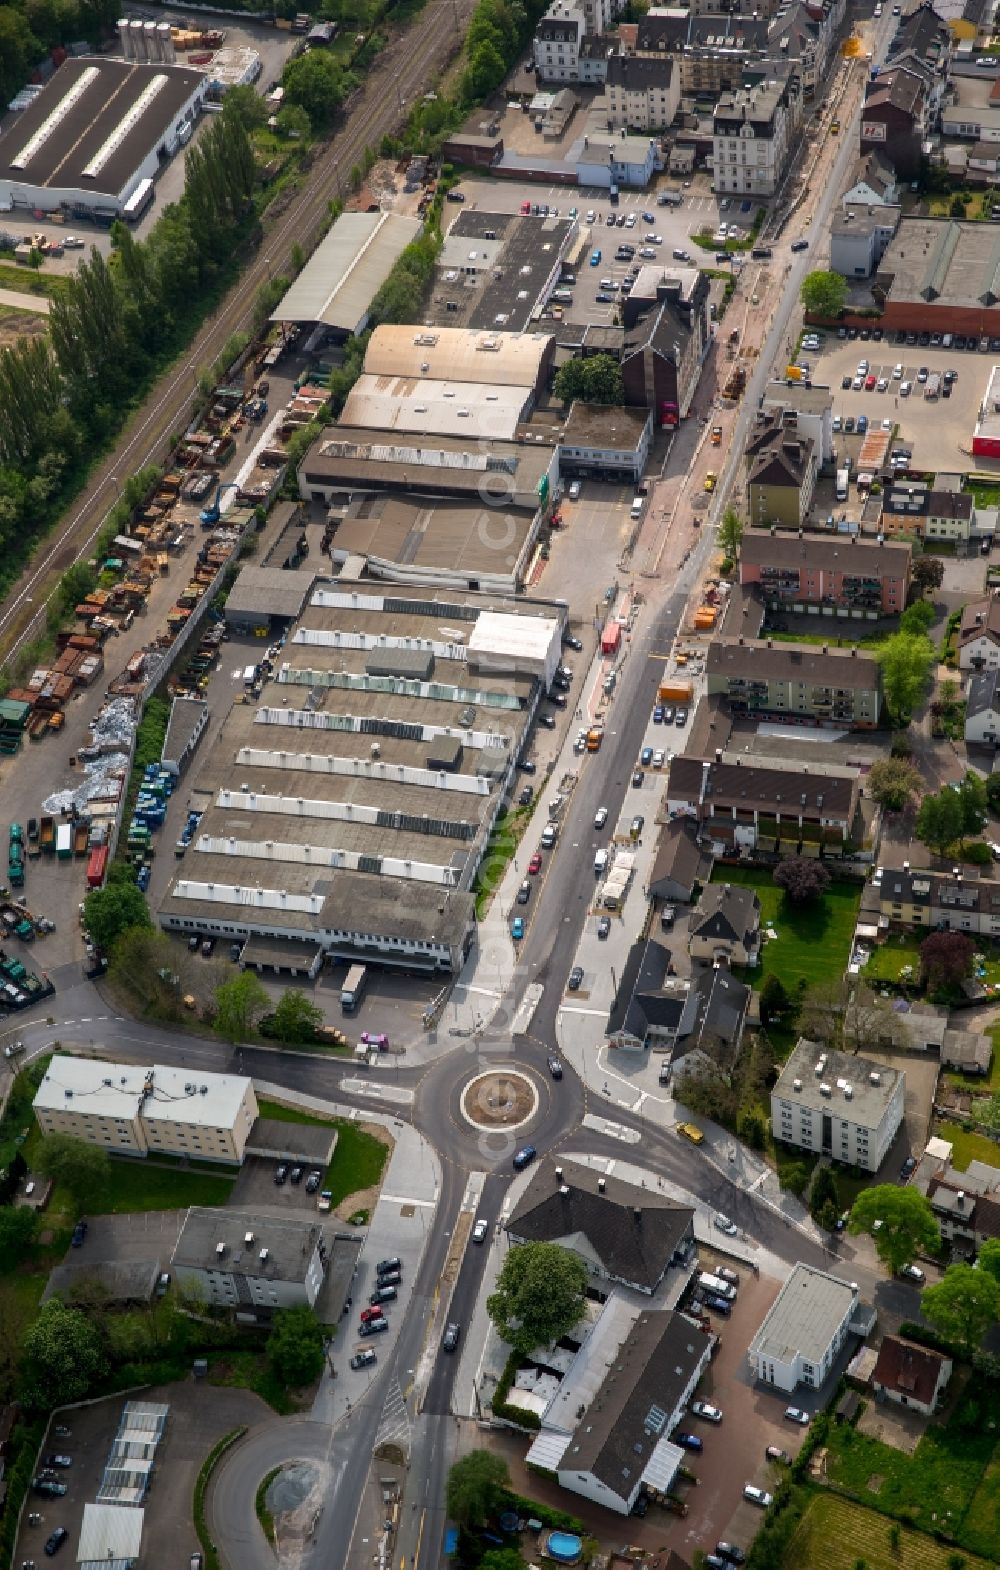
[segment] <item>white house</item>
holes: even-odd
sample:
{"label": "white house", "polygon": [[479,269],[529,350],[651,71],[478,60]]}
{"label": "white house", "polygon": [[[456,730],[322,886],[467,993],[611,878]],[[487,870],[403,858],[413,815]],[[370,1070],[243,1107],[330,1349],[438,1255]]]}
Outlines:
{"label": "white house", "polygon": [[856,171],[854,182],[842,198],[844,209],[857,205],[864,206],[895,205],[898,193],[898,182],[894,169],[886,157],[874,149],[860,158]]}
{"label": "white house", "polygon": [[830,1373],[858,1315],[857,1287],[816,1268],[799,1263],[795,1266],[748,1348],[748,1361],[753,1378],[790,1395],[800,1383],[818,1390]]}
{"label": "white house", "polygon": [[994,668],[973,672],[970,676],[966,698],[965,731],[965,742],[996,747],[1000,742],[1000,669]]}
{"label": "white house", "polygon": [[872,1390],[876,1400],[906,1407],[929,1417],[937,1410],[952,1373],[953,1363],[945,1354],[895,1336],[887,1335],[883,1339],[872,1375]]}
{"label": "white house", "polygon": [[771,1093],[773,1137],[784,1144],[811,1151],[870,1172],[878,1172],[904,1116],[905,1076],[902,1071],[849,1054],[822,1047],[804,1038],[797,1043]]}
{"label": "white house", "polygon": [[246,1211],[193,1207],[187,1212],[170,1262],[177,1281],[199,1292],[209,1305],[232,1310],[239,1321],[268,1322],[275,1309],[314,1304],[324,1280],[327,1254],[321,1226],[307,1216],[258,1216]]}
{"label": "white house", "polygon": [[958,634],[959,665],[962,670],[996,669],[1000,664],[1000,600],[991,597],[969,602],[964,606]]}

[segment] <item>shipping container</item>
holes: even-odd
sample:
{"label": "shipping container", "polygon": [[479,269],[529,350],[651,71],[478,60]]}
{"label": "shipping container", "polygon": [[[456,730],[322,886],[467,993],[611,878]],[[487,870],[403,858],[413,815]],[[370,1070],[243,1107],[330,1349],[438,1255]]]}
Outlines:
{"label": "shipping container", "polygon": [[59,859],[69,859],[73,854],[72,830],[70,823],[60,823],[56,831],[56,854]]}
{"label": "shipping container", "polygon": [[102,887],[106,873],[109,856],[109,846],[101,845],[90,852],[87,868],[87,884],[89,889],[97,889]]}

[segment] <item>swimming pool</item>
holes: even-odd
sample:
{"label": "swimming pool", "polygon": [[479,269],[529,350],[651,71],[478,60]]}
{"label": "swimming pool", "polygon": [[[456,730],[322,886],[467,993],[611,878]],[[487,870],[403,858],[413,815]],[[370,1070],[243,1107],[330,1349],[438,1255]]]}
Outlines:
{"label": "swimming pool", "polygon": [[579,1558],[582,1550],[582,1539],[577,1535],[559,1531],[554,1531],[550,1533],[546,1547],[548,1554],[553,1558],[565,1563],[573,1563]]}

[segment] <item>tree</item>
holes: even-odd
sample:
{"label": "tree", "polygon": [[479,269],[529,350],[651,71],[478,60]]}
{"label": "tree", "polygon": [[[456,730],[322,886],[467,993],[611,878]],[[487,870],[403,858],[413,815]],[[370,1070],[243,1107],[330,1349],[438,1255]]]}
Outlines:
{"label": "tree", "polygon": [[620,405],[624,402],[624,384],[620,365],[611,355],[599,354],[581,359],[572,359],[560,368],[555,377],[554,390],[556,397],[568,404],[578,400],[587,404]]}
{"label": "tree", "polygon": [[901,725],[911,719],[913,709],[925,693],[934,656],[933,647],[926,636],[903,632],[898,632],[885,639],[876,650],[876,657],[881,668],[886,705],[893,720]]}
{"label": "tree", "polygon": [[238,85],[226,89],[223,113],[235,116],[247,132],[263,126],[268,118],[268,108],[263,99],[251,85]]}
{"label": "tree", "polygon": [[964,817],[963,808],[957,792],[946,787],[936,794],[930,794],[924,797],[917,814],[915,824],[916,838],[942,856],[949,846],[956,843],[962,837]]}
{"label": "tree", "polygon": [[962,809],[962,835],[976,835],[982,831],[987,818],[988,798],[985,783],[981,776],[972,771],[967,771],[959,785],[957,791]]}
{"label": "tree", "polygon": [[1000,773],[991,773],[985,783],[985,787],[988,807],[994,816],[1000,816]]}
{"label": "tree", "polygon": [[[110,1158],[106,1150],[70,1135],[50,1134],[43,1139],[35,1159],[35,1165],[42,1174],[70,1192],[78,1210],[82,1212],[91,1208],[106,1192],[110,1179]],[[127,1098],[123,1096],[123,1113]]]}
{"label": "tree", "polygon": [[752,1150],[764,1150],[767,1140],[767,1120],[759,1107],[753,1106],[741,1109],[736,1120],[736,1132],[739,1139]]}
{"label": "tree", "polygon": [[0,1266],[6,1270],[20,1262],[34,1241],[38,1228],[38,1213],[29,1206],[19,1206],[3,1205],[0,1209]]}
{"label": "tree", "polygon": [[111,953],[118,938],[129,929],[139,927],[149,928],[152,924],[146,900],[133,881],[108,885],[87,895],[84,907],[85,925],[96,947],[107,954]]}
{"label": "tree", "polygon": [[921,1312],[939,1334],[969,1357],[981,1343],[988,1330],[1000,1317],[1000,1282],[989,1272],[963,1262],[951,1265],[938,1284],[926,1288],[921,1295]]}
{"label": "tree", "polygon": [[965,933],[952,931],[937,931],[929,934],[919,945],[921,980],[931,993],[958,989],[962,981],[972,974],[975,943],[972,937]]}
{"label": "tree", "polygon": [[920,635],[928,633],[935,620],[935,612],[931,603],[923,599],[918,599],[906,608],[901,615],[899,625],[900,631],[907,634]]}
{"label": "tree", "polygon": [[840,1198],[835,1172],[830,1164],[822,1164],[816,1169],[809,1194],[809,1207],[812,1218],[827,1230],[832,1230],[840,1213]]}
{"label": "tree", "polygon": [[276,1039],[293,1044],[303,1044],[315,1040],[317,1031],[324,1021],[323,1011],[301,990],[290,988],[285,991],[269,1018],[263,1022],[265,1033]]}
{"label": "tree", "polygon": [[278,131],[281,135],[290,139],[305,140],[311,135],[311,126],[308,113],[301,105],[293,104],[283,105],[276,118]]}
{"label": "tree", "polygon": [[903,758],[889,758],[878,759],[870,769],[866,784],[868,795],[886,810],[896,812],[904,810],[917,795],[923,786],[922,777],[917,769]]}
{"label": "tree", "polygon": [[761,989],[759,1003],[761,1023],[765,1026],[781,1019],[791,1008],[792,1002],[784,985],[776,974],[769,972],[764,977]]}
{"label": "tree", "polygon": [[911,581],[913,588],[923,594],[928,589],[940,589],[944,574],[944,563],[942,558],[931,555],[924,555],[914,558],[911,570]]}
{"label": "tree", "polygon": [[724,510],[718,529],[718,545],[728,559],[736,560],[744,533],[744,524],[736,508],[729,506]]}
{"label": "tree", "polygon": [[321,1373],[324,1361],[324,1330],[309,1307],[305,1304],[276,1311],[272,1329],[266,1344],[266,1353],[273,1372],[287,1386],[298,1389],[312,1383]]}
{"label": "tree", "polygon": [[270,998],[260,979],[253,971],[247,970],[218,986],[215,991],[216,1027],[219,1034],[235,1042],[246,1040],[252,1034],[256,1021],[268,1007]]}
{"label": "tree", "polygon": [[499,1334],[519,1352],[526,1354],[539,1345],[548,1345],[577,1323],[583,1311],[587,1281],[586,1267],[578,1256],[552,1243],[530,1243],[510,1249],[498,1276],[496,1289],[487,1300],[487,1310]]}
{"label": "tree", "polygon": [[312,126],[324,126],[329,124],[345,96],[345,78],[342,69],[333,56],[321,50],[313,50],[286,62],[281,80],[285,91],[284,103],[299,105],[308,115]]}
{"label": "tree", "polygon": [[827,318],[835,318],[841,314],[847,301],[847,283],[843,276],[836,272],[819,270],[808,273],[801,284],[800,296],[806,311]]}
{"label": "tree", "polygon": [[99,1329],[85,1314],[54,1297],[42,1306],[34,1322],[24,1335],[21,1371],[21,1397],[29,1407],[45,1411],[56,1405],[82,1400],[106,1372],[107,1360]]}
{"label": "tree", "polygon": [[817,858],[802,856],[791,856],[780,861],[773,873],[773,882],[785,892],[787,898],[794,904],[802,904],[813,900],[826,892],[831,880],[830,874],[824,863]]}
{"label": "tree", "polygon": [[462,76],[460,89],[463,100],[469,105],[489,97],[503,80],[507,69],[503,53],[494,43],[484,38],[470,53],[468,65]]}
{"label": "tree", "polygon": [[479,1570],[526,1570],[526,1562],[522,1555],[514,1548],[498,1548],[485,1553],[479,1563]]}
{"label": "tree", "polygon": [[[510,1480],[507,1464],[501,1456],[485,1450],[473,1450],[461,1457],[451,1468],[448,1475],[446,1493],[447,1513],[461,1526],[468,1528],[480,1527],[495,1514],[505,1501],[510,1489]],[[509,1253],[508,1258],[522,1250],[516,1247]]]}
{"label": "tree", "polygon": [[847,1230],[854,1235],[864,1232],[872,1236],[877,1254],[884,1265],[894,1274],[918,1255],[935,1254],[940,1246],[939,1229],[927,1198],[915,1188],[884,1184],[864,1190],[853,1204]]}

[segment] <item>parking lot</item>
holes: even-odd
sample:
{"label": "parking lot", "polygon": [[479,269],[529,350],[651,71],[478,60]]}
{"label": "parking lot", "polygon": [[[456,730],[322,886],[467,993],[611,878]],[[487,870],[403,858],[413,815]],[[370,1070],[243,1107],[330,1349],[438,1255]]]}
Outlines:
{"label": "parking lot", "polygon": [[[871,427],[889,418],[898,427],[897,439],[911,445],[915,468],[935,472],[963,472],[968,469],[972,434],[993,364],[1000,360],[1000,351],[971,353],[940,347],[898,344],[888,339],[852,340],[826,336],[819,350],[804,350],[798,361],[808,361],[813,385],[828,385],[833,393],[833,413],[842,420],[865,415]],[[917,380],[922,368],[930,374],[953,370],[958,373],[949,398],[924,399],[924,385]],[[876,376],[875,389],[854,389],[860,363],[869,361],[868,375]],[[840,453],[853,450],[840,436],[835,440]],[[996,465],[976,459],[976,466],[988,469]],[[905,383],[912,389],[907,397],[900,392]]]}
{"label": "parking lot", "polygon": [[[311,1220],[323,1220],[317,1210],[317,1194],[306,1192],[306,1180],[315,1169],[323,1172],[320,1188],[325,1184],[326,1163],[302,1162],[303,1178],[296,1184],[287,1181],[279,1185],[274,1180],[278,1162],[265,1157],[248,1157],[238,1173],[228,1201],[230,1205],[253,1212],[285,1216],[292,1215]],[[300,1125],[289,1123],[290,1148],[296,1148],[295,1137]]]}
{"label": "parking lot", "polygon": [[[143,1562],[154,1563],[163,1558],[154,1545],[169,1543],[171,1561],[183,1566],[199,1546],[191,1517],[193,1490],[200,1466],[217,1440],[239,1425],[253,1425],[271,1412],[264,1402],[250,1391],[189,1382],[144,1390],[139,1397],[118,1395],[99,1402],[54,1412],[52,1422],[70,1428],[69,1435],[56,1436],[50,1428],[41,1446],[42,1455],[52,1451],[69,1454],[73,1464],[59,1473],[69,1492],[60,1499],[45,1499],[29,1494],[13,1562],[44,1564],[43,1544],[55,1527],[64,1527],[70,1535],[60,1554],[62,1562],[75,1563],[85,1503],[96,1501],[102,1475],[127,1399],[166,1404],[170,1407],[166,1429],[157,1449],[154,1480],[144,1503]],[[29,1513],[39,1515],[36,1522],[29,1521]]]}

